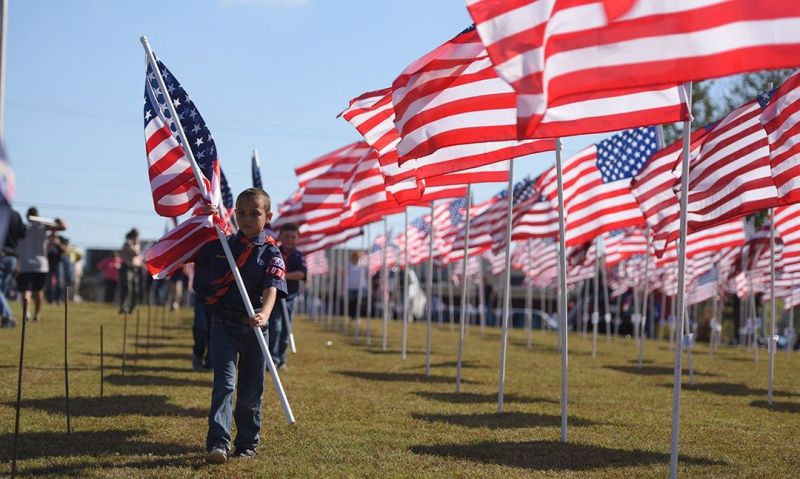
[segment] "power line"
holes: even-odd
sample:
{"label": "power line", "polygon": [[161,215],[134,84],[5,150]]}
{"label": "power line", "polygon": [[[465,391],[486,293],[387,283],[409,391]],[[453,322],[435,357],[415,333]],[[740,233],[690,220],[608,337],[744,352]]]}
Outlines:
{"label": "power line", "polygon": [[153,211],[111,207],[60,204],[37,202],[33,202],[21,200],[15,200],[14,205],[23,205],[57,209],[68,211],[78,211],[96,213],[117,213],[152,216],[155,214]]}

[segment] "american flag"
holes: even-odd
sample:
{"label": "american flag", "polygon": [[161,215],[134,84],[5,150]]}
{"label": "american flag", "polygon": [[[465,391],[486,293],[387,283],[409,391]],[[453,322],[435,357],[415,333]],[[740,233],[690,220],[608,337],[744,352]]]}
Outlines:
{"label": "american flag", "polygon": [[[686,255],[689,259],[702,254],[712,252],[716,252],[730,248],[737,248],[745,244],[748,236],[747,235],[744,222],[740,219],[734,219],[722,224],[699,231],[688,234],[686,241]],[[677,264],[677,242],[671,242],[661,258],[657,259],[657,266],[660,267],[672,264]]]}
{"label": "american flag", "polygon": [[497,222],[501,222],[505,213],[507,192],[505,189],[483,202],[470,207],[470,234],[468,243],[466,241],[466,229],[459,230],[456,235],[453,246],[446,259],[447,263],[462,260],[464,256],[464,247],[467,243],[467,257],[481,254],[492,246],[492,232]]}
{"label": "american flag", "polygon": [[[675,193],[680,187],[680,180],[682,145],[680,140],[655,153],[643,167],[632,179],[630,185],[631,192],[639,205],[651,230],[653,247],[656,255],[660,257],[664,252],[668,244],[676,239],[679,226],[680,203]],[[690,160],[696,157],[700,150],[703,140],[713,127],[713,125],[691,133],[690,144]]]}
{"label": "american flag", "polygon": [[697,231],[731,219],[744,216],[778,204],[777,193],[771,171],[767,136],[759,118],[762,111],[757,101],[752,100],[731,112],[712,129],[704,139],[698,155],[690,162],[687,224],[690,231]]}
{"label": "american flag", "polygon": [[[563,171],[564,205],[566,217],[566,243],[570,246],[580,245],[603,233],[621,228],[643,226],[645,219],[628,186],[629,180],[658,149],[655,126],[628,130],[588,147],[564,162]],[[540,180],[543,193],[557,208],[556,174],[552,170]]]}
{"label": "american flag", "polygon": [[498,77],[474,27],[470,27],[455,37],[413,62],[394,81],[392,87],[392,101],[396,114],[395,122],[401,138],[397,148],[400,163],[413,159],[429,156],[441,148],[477,143],[500,142],[507,151],[502,158],[492,158],[488,155],[482,155],[475,160],[488,163],[555,149],[555,142],[551,139],[517,141],[515,95],[509,85]]}
{"label": "american flag", "polygon": [[371,147],[364,142],[355,142],[318,158],[303,166],[296,168],[299,185],[305,189],[302,200],[305,210],[319,209],[343,210],[344,206],[344,191],[343,187],[345,180],[351,176],[358,162],[372,151]]}
{"label": "american flag", "polygon": [[355,237],[359,236],[364,232],[359,228],[352,228],[342,230],[338,232],[330,234],[301,234],[298,239],[296,247],[298,250],[307,255],[316,251],[328,249],[340,244],[344,243]]}
{"label": "american flag", "polygon": [[[549,201],[541,196],[541,192],[536,189],[535,184],[539,181],[529,178],[525,178],[514,187],[514,197],[512,211],[512,234],[511,239],[515,241],[556,236],[558,232],[558,214]],[[505,247],[505,223],[496,225],[493,236],[496,244],[494,250],[498,251]]]}
{"label": "american flag", "polygon": [[252,181],[253,187],[263,189],[260,167],[261,167],[259,158],[255,150],[252,155],[251,162],[251,169]]}
{"label": "american flag", "polygon": [[605,251],[605,264],[606,268],[612,268],[621,262],[633,256],[642,255],[647,254],[647,239],[640,228],[626,228],[608,232],[603,235],[603,239]]}
{"label": "american flag", "polygon": [[759,102],[763,109],[759,119],[767,132],[770,150],[772,175],[780,197],[783,203],[794,203],[800,201],[800,122],[798,111],[800,111],[800,72],[796,72],[778,89],[770,94],[759,97]]}
{"label": "american flag", "polygon": [[465,197],[461,197],[442,203],[437,204],[434,208],[434,212],[432,226],[434,233],[434,246],[436,256],[444,258],[451,252],[457,233],[462,229],[464,224],[467,201]]}
{"label": "american flag", "polygon": [[[552,64],[561,58],[546,46],[552,32],[556,32],[565,27],[591,34],[605,16],[595,11],[600,2],[581,2],[590,4],[574,8],[555,7],[556,0],[517,0],[508,2],[493,0],[466,0],[467,7],[477,27],[478,32],[498,75],[515,90],[519,132],[521,138],[566,136],[620,130],[636,126],[666,123],[678,121],[688,115],[684,92],[673,83],[661,81],[656,88],[635,88],[594,89],[585,93],[556,99],[553,89],[547,90],[547,78],[555,74]],[[604,73],[590,70],[606,57],[591,54],[591,58],[582,60],[580,66],[589,70],[575,81],[582,83]],[[661,56],[673,50],[669,48],[645,51],[659,52]],[[561,50],[570,50],[569,46],[560,45]]]}
{"label": "american flag", "polygon": [[391,88],[377,91],[365,93],[351,101],[349,107],[340,114],[362,134],[366,142],[375,148],[378,153],[381,172],[384,174],[388,191],[401,203],[406,203],[420,200],[420,195],[430,187],[460,185],[471,183],[507,181],[509,166],[505,160],[516,155],[517,151],[509,150],[505,144],[489,143],[462,145],[441,149],[432,155],[399,164],[396,147],[400,140],[400,135],[394,124],[394,110],[391,97]]}
{"label": "american flag", "polygon": [[719,273],[716,268],[712,268],[688,283],[687,292],[686,304],[689,305],[697,304],[713,298],[719,292]]}
{"label": "american flag", "polygon": [[178,125],[169,110],[164,93],[160,88],[154,72],[148,61],[144,98],[144,125],[149,177],[156,213],[166,217],[178,217],[188,212],[202,201],[208,204],[218,205],[220,173],[216,147],[212,136],[202,117],[184,89],[163,63],[159,61],[158,67],[189,143],[194,157],[204,177],[203,181],[210,196],[201,200],[201,192],[177,131]]}
{"label": "american flag", "polygon": [[329,265],[325,251],[319,250],[305,256],[308,273],[310,275],[318,275],[327,274],[329,271]]}
{"label": "american flag", "polygon": [[219,210],[222,218],[226,225],[225,232],[228,234],[232,234],[238,229],[236,223],[234,213],[234,198],[223,170],[220,167],[220,191],[221,201]]}
{"label": "american flag", "polygon": [[[793,204],[776,208],[774,212],[776,233],[781,237],[784,247],[783,256],[785,272],[791,275],[798,275],[800,272],[800,204]],[[800,278],[797,283],[800,288]]]}
{"label": "american flag", "polygon": [[[224,207],[220,203],[222,175],[213,138],[196,107],[178,81],[162,63],[158,61],[158,68],[167,90],[162,92],[154,71],[148,61],[144,99],[144,124],[148,171],[156,211],[159,215],[175,218],[204,204]],[[164,278],[191,258],[202,245],[217,238],[215,226],[225,229],[229,226],[222,218],[193,212],[191,216],[176,226],[145,252],[144,257],[148,270],[155,279]],[[181,125],[189,143],[189,147],[201,171],[207,194],[204,198],[178,134]],[[179,117],[174,119],[166,99],[170,99]]]}

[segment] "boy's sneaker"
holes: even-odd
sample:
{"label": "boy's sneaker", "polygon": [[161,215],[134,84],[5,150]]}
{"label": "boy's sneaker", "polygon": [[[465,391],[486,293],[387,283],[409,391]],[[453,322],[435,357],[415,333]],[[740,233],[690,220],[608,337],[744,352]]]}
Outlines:
{"label": "boy's sneaker", "polygon": [[210,450],[207,454],[205,459],[207,463],[212,464],[223,464],[227,462],[228,458],[228,454],[226,449],[220,448],[215,448]]}
{"label": "boy's sneaker", "polygon": [[2,318],[2,322],[0,323],[0,327],[5,328],[12,328],[16,326],[17,326],[17,321],[13,318]]}
{"label": "boy's sneaker", "polygon": [[249,448],[236,448],[232,456],[233,458],[246,459],[251,459],[256,456],[256,450]]}

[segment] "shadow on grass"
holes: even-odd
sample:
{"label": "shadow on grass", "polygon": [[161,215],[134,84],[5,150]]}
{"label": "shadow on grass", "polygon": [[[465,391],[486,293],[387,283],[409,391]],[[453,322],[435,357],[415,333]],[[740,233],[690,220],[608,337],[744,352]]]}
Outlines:
{"label": "shadow on grass", "polygon": [[[724,396],[767,396],[767,389],[757,389],[751,388],[744,384],[738,383],[701,383],[692,385],[686,384],[682,386],[684,390],[706,392]],[[797,397],[799,394],[781,391],[773,391],[773,395],[779,397]],[[662,386],[673,388],[672,384],[665,384]]]}
{"label": "shadow on grass", "polygon": [[[462,368],[477,369],[488,369],[489,367],[478,362],[470,361],[462,361]],[[433,363],[429,366],[432,368],[457,368],[457,361],[444,361],[446,362]],[[420,369],[425,367],[424,364],[417,366],[413,366],[405,369]]]}
{"label": "shadow on grass", "polygon": [[[647,376],[668,375],[674,375],[674,370],[672,367],[664,366],[644,366],[641,368],[634,366],[607,365],[602,368],[620,372]],[[719,375],[713,373],[701,372],[695,370],[695,376],[716,377]],[[684,369],[683,375],[688,376],[689,372],[688,369]]]}
{"label": "shadow on grass", "polygon": [[[349,377],[376,381],[399,382],[412,382],[435,383],[455,383],[455,377],[434,375],[426,376],[420,373],[403,373],[381,372],[351,371],[334,371],[334,373]],[[477,382],[466,380],[462,378],[462,383],[469,384],[481,384]]]}
{"label": "shadow on grass", "polygon": [[750,403],[751,407],[756,407],[766,409],[770,411],[781,412],[785,412],[797,414],[800,413],[800,403],[785,402],[781,402],[773,401],[773,404],[770,406],[766,400],[755,400]]}
{"label": "shadow on grass", "polygon": [[25,477],[32,477],[41,476],[46,477],[59,476],[82,477],[87,476],[87,469],[97,470],[101,468],[106,470],[116,468],[128,468],[141,471],[168,467],[185,468],[191,468],[196,471],[208,466],[202,462],[202,455],[189,453],[181,456],[174,456],[154,458],[147,460],[140,459],[128,461],[98,461],[95,457],[83,463],[75,463],[73,459],[69,462],[40,467],[29,467],[19,466],[18,476]]}
{"label": "shadow on grass", "polygon": [[[375,349],[372,347],[364,347],[363,351],[370,354],[379,355],[400,355],[402,351],[398,350],[388,349],[390,350]],[[426,353],[423,351],[411,350],[407,350],[406,353],[408,355],[423,355]]]}
{"label": "shadow on grass", "polygon": [[209,387],[213,384],[211,378],[204,380],[199,379],[177,378],[162,376],[151,375],[129,374],[125,375],[117,374],[114,374],[105,376],[105,381],[110,384],[120,386],[186,386]]}
{"label": "shadow on grass", "polygon": [[[467,414],[432,414],[412,413],[412,417],[417,420],[478,428],[483,427],[493,429],[511,429],[531,427],[558,427],[561,423],[561,417],[556,415],[522,412],[508,412],[503,414],[489,413]],[[571,416],[570,425],[581,427],[596,425],[601,423]]]}
{"label": "shadow on grass", "polygon": [[[70,412],[73,417],[109,417],[131,415],[154,416],[190,417],[207,417],[207,410],[198,408],[185,409],[173,404],[168,403],[168,397],[164,395],[115,395],[102,397],[70,397]],[[33,408],[56,414],[62,414],[65,410],[65,399],[61,397],[23,400],[22,408]],[[5,404],[10,407],[15,407],[15,402],[9,402]]]}
{"label": "shadow on grass", "polygon": [[[496,403],[498,398],[496,393],[483,394],[473,393],[448,393],[421,391],[416,391],[413,394],[425,399],[456,404],[471,404]],[[504,401],[510,403],[530,404],[535,403],[544,403],[559,404],[558,400],[543,398],[520,396],[509,394],[504,395]]]}
{"label": "shadow on grass", "polygon": [[[665,464],[669,463],[669,454],[636,449],[632,450],[617,449],[571,443],[563,444],[557,441],[529,441],[527,442],[484,442],[466,445],[456,444],[412,446],[410,450],[416,454],[431,455],[533,470],[578,471],[612,467],[617,468]],[[727,463],[709,459],[680,456],[681,464],[710,466],[711,465],[723,465]]]}
{"label": "shadow on grass", "polygon": [[[535,337],[529,350],[551,354],[560,354],[560,351],[558,347],[550,344],[542,344],[541,342],[537,343]],[[588,351],[569,349],[569,356],[590,356],[592,352]],[[527,345],[527,341],[509,340],[510,345],[522,348],[528,349]],[[602,351],[599,344],[601,344],[598,341],[598,352]]]}
{"label": "shadow on grass", "polygon": [[[185,342],[173,342],[169,343],[163,342],[151,342],[149,345],[149,349],[161,349],[177,347],[187,347],[191,348],[192,343],[187,341]],[[140,352],[148,348],[147,342],[140,339],[138,346]],[[134,340],[134,342],[130,343],[128,347],[133,348],[137,346],[137,344]]]}
{"label": "shadow on grass", "polygon": [[[188,362],[192,361],[192,356],[191,352],[182,353],[168,352],[148,353],[144,352],[140,349],[138,356],[131,351],[127,352],[126,357],[126,362],[131,362],[134,360],[143,360],[147,359],[152,360],[184,360]],[[119,353],[104,353],[104,358],[109,358],[121,361],[123,356],[121,352]],[[93,353],[82,353],[85,355],[99,358],[100,354],[92,352]]]}
{"label": "shadow on grass", "polygon": [[[146,430],[109,430],[107,431],[77,431],[68,436],[63,432],[24,432],[20,434],[19,441],[18,459],[27,459],[51,457],[78,455],[87,455],[94,456],[106,454],[171,456],[192,453],[197,453],[197,447],[181,443],[173,443],[155,442],[146,440]],[[7,462],[11,460],[13,440],[13,433],[0,434],[0,461]],[[94,467],[93,463],[87,465]]]}

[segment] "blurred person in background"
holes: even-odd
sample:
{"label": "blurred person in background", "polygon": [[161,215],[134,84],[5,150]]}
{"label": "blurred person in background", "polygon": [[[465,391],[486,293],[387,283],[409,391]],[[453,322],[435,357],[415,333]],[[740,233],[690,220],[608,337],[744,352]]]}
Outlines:
{"label": "blurred person in background", "polygon": [[122,263],[120,271],[121,288],[120,301],[120,313],[131,314],[137,303],[139,289],[140,269],[142,265],[141,246],[139,240],[139,233],[136,228],[132,228],[126,235],[120,253]]}
{"label": "blurred person in background", "polygon": [[20,215],[17,211],[12,209],[10,212],[8,229],[4,245],[0,254],[0,312],[2,319],[0,326],[4,328],[17,326],[17,322],[13,315],[7,299],[10,289],[12,277],[17,266],[17,247],[20,240],[23,239],[26,233],[26,227]]}

